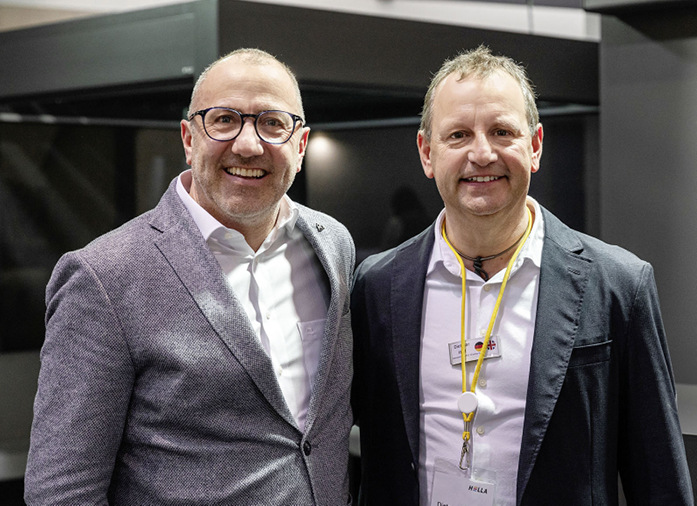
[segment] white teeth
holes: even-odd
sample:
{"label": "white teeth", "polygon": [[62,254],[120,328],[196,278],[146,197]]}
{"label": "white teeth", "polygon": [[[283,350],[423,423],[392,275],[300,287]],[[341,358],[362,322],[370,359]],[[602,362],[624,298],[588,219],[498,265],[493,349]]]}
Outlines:
{"label": "white teeth", "polygon": [[491,176],[477,176],[479,177],[474,177],[466,178],[467,181],[476,182],[487,182],[494,181],[500,179],[499,177]]}
{"label": "white teeth", "polygon": [[227,168],[227,172],[232,175],[249,178],[259,178],[265,176],[265,171],[258,169],[248,169],[237,167],[233,167],[228,169]]}

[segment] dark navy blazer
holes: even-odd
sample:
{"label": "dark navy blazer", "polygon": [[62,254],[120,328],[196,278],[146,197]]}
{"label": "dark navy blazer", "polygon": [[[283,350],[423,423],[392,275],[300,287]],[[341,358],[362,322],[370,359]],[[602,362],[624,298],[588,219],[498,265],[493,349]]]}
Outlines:
{"label": "dark navy blazer", "polygon": [[[629,504],[682,505],[693,504],[691,485],[677,412],[675,388],[652,267],[625,250],[572,230],[543,208],[545,234],[531,365],[517,483],[517,505],[618,505],[618,472]],[[420,424],[419,401],[419,358],[423,295],[426,271],[434,241],[434,225],[396,248],[365,259],[356,272],[352,297],[355,368],[353,406],[361,432],[362,485],[360,505],[418,506],[418,475]]]}

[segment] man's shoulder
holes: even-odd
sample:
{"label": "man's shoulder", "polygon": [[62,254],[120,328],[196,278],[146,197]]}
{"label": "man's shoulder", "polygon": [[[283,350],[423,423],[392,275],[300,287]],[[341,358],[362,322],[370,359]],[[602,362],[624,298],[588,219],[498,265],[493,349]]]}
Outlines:
{"label": "man's shoulder", "polygon": [[[69,256],[79,256],[94,265],[103,264],[122,264],[131,260],[137,262],[141,261],[146,251],[151,250],[155,240],[167,229],[181,224],[182,217],[187,216],[186,210],[171,186],[156,207],[137,216],[122,224],[116,228],[97,237],[83,247],[68,253]],[[193,219],[190,225],[186,228],[193,229]]]}
{"label": "man's shoulder", "polygon": [[585,251],[599,261],[635,265],[642,265],[646,263],[633,252],[618,245],[607,242],[595,237],[579,232],[579,235],[585,247]]}
{"label": "man's shoulder", "polygon": [[344,236],[350,236],[350,234],[345,226],[340,221],[328,214],[311,208],[305,205],[297,203],[293,203],[298,209],[300,218],[306,222],[308,226],[320,232],[327,230],[331,233],[335,233]]}
{"label": "man's shoulder", "polygon": [[102,253],[109,254],[109,252],[122,252],[137,245],[146,240],[151,241],[149,231],[152,228],[149,223],[152,210],[131,219],[114,229],[102,235],[97,237],[79,250],[83,254],[94,256]]}
{"label": "man's shoulder", "polygon": [[584,259],[590,262],[603,271],[614,272],[616,276],[624,273],[635,277],[637,272],[646,268],[649,264],[631,251],[618,245],[610,243],[585,233],[572,229],[561,222],[552,214],[548,210],[545,216],[546,223],[545,242],[555,244],[566,250],[572,251]]}
{"label": "man's shoulder", "polygon": [[302,232],[308,240],[315,243],[316,247],[321,247],[325,253],[329,254],[330,258],[338,259],[342,262],[347,262],[348,276],[352,272],[355,265],[355,247],[353,239],[349,231],[341,222],[329,215],[300,204],[295,203],[299,212],[298,221],[296,225]]}
{"label": "man's shoulder", "polygon": [[153,243],[149,230],[147,213],[133,219],[114,229],[96,238],[81,248],[64,253],[55,266],[53,276],[58,279],[89,266],[89,270],[94,272],[99,276],[110,272],[115,277],[122,276],[134,266],[147,262],[148,252],[147,243]]}
{"label": "man's shoulder", "polygon": [[429,258],[434,241],[433,224],[415,236],[392,248],[369,256],[363,260],[356,270],[356,279],[362,279],[367,278],[374,279],[378,279],[386,276],[390,276],[395,263],[402,259],[410,263],[414,268],[415,273],[418,265],[425,265]]}

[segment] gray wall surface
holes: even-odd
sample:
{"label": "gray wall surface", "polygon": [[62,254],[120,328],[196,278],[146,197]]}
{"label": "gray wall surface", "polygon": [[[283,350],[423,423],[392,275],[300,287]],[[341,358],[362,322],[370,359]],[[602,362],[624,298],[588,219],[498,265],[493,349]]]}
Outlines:
{"label": "gray wall surface", "polygon": [[640,11],[603,16],[600,52],[601,154],[600,195],[601,216],[600,229],[603,240],[626,247],[654,265],[664,319],[677,383],[697,385],[697,338],[697,263],[694,258],[697,240],[697,5],[689,8],[654,11]]}

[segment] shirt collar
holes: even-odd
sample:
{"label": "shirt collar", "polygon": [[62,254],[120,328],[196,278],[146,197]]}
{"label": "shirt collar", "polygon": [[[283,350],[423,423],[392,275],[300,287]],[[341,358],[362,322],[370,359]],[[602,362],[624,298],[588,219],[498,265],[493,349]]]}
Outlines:
{"label": "shirt collar", "polygon": [[[544,226],[542,213],[539,203],[529,195],[526,202],[533,207],[535,219],[530,235],[513,266],[512,274],[527,261],[539,269],[541,265],[542,251],[544,240]],[[445,216],[445,209],[443,209],[437,218],[434,231],[435,239],[433,249],[427,271],[427,276],[441,266],[455,276],[460,277],[460,266],[454,254],[450,249],[441,234],[442,227]],[[483,281],[479,276],[467,270],[468,279]],[[490,281],[500,281],[503,275],[504,270],[491,277]]]}
{"label": "shirt collar", "polygon": [[[190,196],[189,191],[191,187],[192,177],[191,170],[189,169],[180,174],[177,180],[176,189],[178,194],[206,241],[214,240],[220,243],[229,243],[229,246],[234,248],[236,244],[246,243],[241,233],[236,230],[226,227],[211,215]],[[289,234],[294,230],[299,214],[298,206],[285,194],[280,203],[279,215],[273,228],[258,251],[263,251],[286,233]]]}

